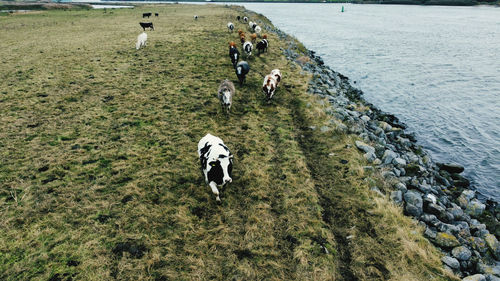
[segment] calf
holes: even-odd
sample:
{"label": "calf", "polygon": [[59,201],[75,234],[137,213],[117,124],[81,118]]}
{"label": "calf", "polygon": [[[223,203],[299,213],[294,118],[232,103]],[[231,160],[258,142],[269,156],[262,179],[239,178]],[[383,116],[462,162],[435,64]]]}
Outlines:
{"label": "calf", "polygon": [[274,75],[270,74],[265,76],[262,88],[263,91],[266,96],[268,103],[274,94],[277,86],[277,83]]}
{"label": "calf", "polygon": [[245,42],[246,41],[244,32],[240,34],[240,40],[241,44],[244,44]]}
{"label": "calf", "polygon": [[243,48],[245,52],[247,57],[251,56],[252,51],[253,47],[252,43],[248,41],[247,41],[243,44]]}
{"label": "calf", "polygon": [[141,47],[146,46],[147,36],[148,35],[144,32],[142,33],[138,36],[136,45],[136,49],[139,50]]}
{"label": "calf", "polygon": [[198,142],[198,153],[202,172],[205,178],[206,183],[208,184],[215,195],[218,202],[220,202],[219,191],[216,186],[223,186],[228,183],[232,182],[231,173],[232,175],[233,156],[228,148],[221,139],[208,133]]}
{"label": "calf", "polygon": [[234,26],[233,23],[229,22],[227,25],[228,30],[231,32],[234,30]]}
{"label": "calf", "polygon": [[261,40],[261,41],[257,43],[256,47],[258,51],[258,54],[263,53],[261,52],[267,51],[268,46],[268,42],[267,39],[265,39]]}
{"label": "calf", "polygon": [[255,43],[257,38],[257,35],[258,34],[254,33],[250,35],[251,41],[253,43]]}
{"label": "calf", "polygon": [[151,28],[149,29],[154,30],[154,27],[152,22],[142,22],[138,23],[141,24],[139,25],[143,28],[144,32],[146,28]]}
{"label": "calf", "polygon": [[236,66],[235,71],[240,83],[240,86],[242,86],[250,69],[250,68],[249,64],[245,61],[240,61]]}
{"label": "calf", "polygon": [[237,50],[236,46],[234,42],[230,42],[229,53],[230,58],[234,68],[235,66],[236,68],[236,63],[238,62],[239,56],[240,55],[238,50]]}
{"label": "calf", "polygon": [[153,14],[151,13],[143,13],[143,18],[147,17],[148,18]]}
{"label": "calf", "polygon": [[159,15],[159,13],[155,13],[155,17],[158,17]]}
{"label": "calf", "polygon": [[235,89],[234,84],[230,81],[226,79],[226,80],[222,81],[219,87],[218,92],[218,97],[221,103],[222,108],[229,114],[230,110],[232,103],[232,99],[234,95],[235,91]]}

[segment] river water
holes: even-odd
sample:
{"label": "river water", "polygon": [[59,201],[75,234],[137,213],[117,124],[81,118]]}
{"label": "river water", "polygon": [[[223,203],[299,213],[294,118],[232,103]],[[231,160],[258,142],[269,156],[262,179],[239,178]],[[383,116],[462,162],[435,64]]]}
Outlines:
{"label": "river water", "polygon": [[331,68],[349,77],[365,94],[365,99],[383,110],[394,114],[408,125],[410,131],[415,132],[419,143],[429,151],[436,162],[456,162],[466,167],[465,174],[481,194],[500,203],[500,8],[478,6],[474,7],[411,6],[399,5],[357,5],[343,4],[346,12],[340,13],[342,4],[280,4],[244,3],[245,7],[266,16],[280,29],[298,38],[309,49],[316,51]]}

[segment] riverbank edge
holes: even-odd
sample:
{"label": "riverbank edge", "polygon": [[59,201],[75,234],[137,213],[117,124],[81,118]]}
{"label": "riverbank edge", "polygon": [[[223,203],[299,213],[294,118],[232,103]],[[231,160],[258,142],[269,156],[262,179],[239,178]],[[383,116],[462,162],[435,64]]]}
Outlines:
{"label": "riverbank edge", "polygon": [[[326,113],[334,117],[329,121],[335,129],[347,134],[357,135],[362,141],[356,141],[355,145],[371,165],[363,168],[367,170],[375,169],[395,189],[388,195],[394,203],[401,206],[405,215],[412,217],[425,228],[424,236],[445,254],[442,260],[444,268],[462,277],[473,276],[487,280],[500,280],[500,244],[498,240],[500,233],[500,203],[488,200],[484,203],[479,200],[475,190],[470,188],[470,181],[459,174],[465,169],[457,164],[435,162],[422,146],[418,145],[414,133],[407,133],[405,124],[392,114],[382,111],[364,99],[362,91],[352,86],[348,77],[331,69],[314,51],[306,49],[298,40],[270,24],[263,23],[263,28],[268,32],[276,34],[282,40],[289,43],[288,49],[281,49],[287,59],[312,75],[308,90],[309,94],[328,99],[330,106]],[[246,9],[246,13],[255,13]]]}

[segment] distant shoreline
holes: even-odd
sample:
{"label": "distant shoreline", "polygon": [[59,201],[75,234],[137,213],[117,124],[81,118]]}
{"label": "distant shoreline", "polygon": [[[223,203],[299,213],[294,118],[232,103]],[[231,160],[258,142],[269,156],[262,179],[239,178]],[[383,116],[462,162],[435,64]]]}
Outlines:
{"label": "distant shoreline", "polygon": [[[356,4],[371,4],[394,5],[413,5],[436,6],[476,6],[480,5],[495,6],[500,6],[500,0],[495,1],[483,2],[472,0],[378,0],[363,0],[343,1],[329,0],[325,1],[321,0],[301,1],[263,0],[253,0],[251,1],[245,1],[249,3],[292,3],[312,4],[321,3],[326,4],[330,3],[339,4],[345,3]],[[219,3],[244,3],[244,1],[233,1],[215,0],[210,1],[196,0],[183,0],[179,1],[164,1],[167,2],[171,2],[188,3],[192,2],[199,3],[212,3],[210,2]],[[148,2],[148,0],[102,0],[102,2]]]}

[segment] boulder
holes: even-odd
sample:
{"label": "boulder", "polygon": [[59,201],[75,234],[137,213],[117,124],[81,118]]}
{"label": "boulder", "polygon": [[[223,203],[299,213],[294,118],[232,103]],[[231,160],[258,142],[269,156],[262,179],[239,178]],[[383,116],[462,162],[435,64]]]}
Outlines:
{"label": "boulder", "polygon": [[500,260],[500,244],[496,237],[494,235],[490,234],[486,234],[484,238],[485,241],[488,247],[494,255],[496,258]]}
{"label": "boulder", "polygon": [[441,261],[448,266],[453,269],[458,270],[460,268],[460,264],[458,260],[452,257],[448,256],[443,256],[445,257],[442,257]]}
{"label": "boulder", "polygon": [[483,274],[494,275],[500,277],[500,262],[498,262],[494,265],[491,265],[485,264],[481,261],[477,263],[477,270],[478,272]]}
{"label": "boulder", "polygon": [[454,257],[459,260],[466,261],[470,259],[472,255],[472,252],[467,248],[463,246],[461,246],[453,248],[452,253],[453,257]]}
{"label": "boulder", "polygon": [[426,227],[426,229],[424,233],[424,236],[431,239],[435,239],[437,235],[437,231],[433,230],[432,228]]}
{"label": "boulder", "polygon": [[390,196],[394,203],[398,205],[402,204],[403,199],[402,198],[402,191],[400,190],[395,191],[391,192],[391,196]]}
{"label": "boulder", "polygon": [[392,162],[396,167],[401,168],[405,166],[406,166],[406,161],[404,159],[397,157],[399,158],[394,158]]}
{"label": "boulder", "polygon": [[366,153],[371,153],[375,154],[375,148],[361,141],[355,141],[355,144],[358,149],[365,152]]}
{"label": "boulder", "polygon": [[450,234],[444,232],[441,232],[437,233],[435,241],[437,245],[438,245],[445,248],[450,248],[458,246],[460,244],[456,237]]}
{"label": "boulder", "polygon": [[476,275],[468,276],[462,279],[462,281],[486,281],[486,277],[484,275],[480,274],[474,274]]}
{"label": "boulder", "polygon": [[382,157],[382,163],[385,164],[389,164],[393,162],[393,160],[397,158],[398,156],[394,151],[387,149],[384,153]]}
{"label": "boulder", "polygon": [[440,170],[444,170],[450,173],[455,173],[459,174],[463,172],[464,171],[464,167],[457,164],[451,163],[436,163]]}
{"label": "boulder", "polygon": [[488,248],[487,247],[486,243],[482,238],[476,237],[470,237],[469,236],[468,241],[472,248],[482,254],[486,252]]}
{"label": "boulder", "polygon": [[478,200],[476,199],[472,199],[468,204],[465,211],[470,215],[476,217],[480,216],[484,211],[486,207],[486,205],[482,203]]}

